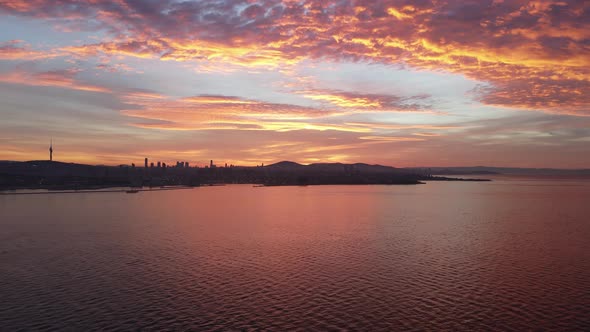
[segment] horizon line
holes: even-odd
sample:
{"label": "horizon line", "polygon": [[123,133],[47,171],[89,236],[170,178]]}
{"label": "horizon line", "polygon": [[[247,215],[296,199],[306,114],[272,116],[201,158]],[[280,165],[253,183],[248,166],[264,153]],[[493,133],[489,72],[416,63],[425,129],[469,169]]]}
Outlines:
{"label": "horizon line", "polygon": [[[344,162],[324,162],[304,163],[288,160],[283,160],[267,164],[260,163],[265,167],[284,162],[289,162],[305,166],[321,164],[341,164],[346,165],[363,164],[373,166],[379,166],[403,169],[422,169],[435,168],[439,169],[452,168],[486,168],[521,169],[568,170],[590,170],[590,166],[583,168],[557,167],[544,167],[502,166],[479,165],[469,166],[462,165],[460,166],[416,166],[395,166],[372,163],[364,162],[352,162],[348,163]],[[130,167],[134,163],[126,164],[90,164],[77,162],[53,160],[40,159],[36,160],[0,160],[0,162],[47,162],[93,166],[100,166],[115,167],[126,166]],[[234,167],[259,167],[260,165],[234,165]],[[190,168],[204,168],[209,166],[200,166],[196,163],[195,166],[190,166]],[[137,168],[144,168],[142,164],[138,164]],[[171,167],[175,167],[174,163],[169,164],[165,163]],[[224,166],[216,166],[220,168]]]}

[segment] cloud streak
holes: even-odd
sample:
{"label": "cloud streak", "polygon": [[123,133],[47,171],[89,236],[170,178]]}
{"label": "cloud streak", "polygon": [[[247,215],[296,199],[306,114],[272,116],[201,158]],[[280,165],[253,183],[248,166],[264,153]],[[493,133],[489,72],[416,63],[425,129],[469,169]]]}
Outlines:
{"label": "cloud streak", "polygon": [[429,96],[400,97],[390,94],[363,93],[326,89],[311,89],[307,90],[295,91],[300,94],[310,99],[327,103],[333,106],[348,109],[376,111],[384,111],[421,112],[426,111],[431,106],[423,103]]}
{"label": "cloud streak", "polygon": [[0,43],[0,60],[38,60],[50,58],[58,56],[56,53],[50,52],[45,52],[33,49],[27,44],[22,41],[18,40],[11,40],[11,41]]}
{"label": "cloud streak", "polygon": [[148,120],[144,123],[131,123],[135,126],[146,128],[172,130],[226,130],[230,129],[247,130],[265,130],[280,131],[303,130],[331,130],[361,132],[365,132],[369,129],[329,123],[314,122],[317,120],[340,114],[336,111],[319,109],[288,104],[280,104],[240,98],[232,96],[206,95],[175,99],[170,98],[131,94],[123,98],[126,103],[136,108],[122,110],[121,114],[134,118]]}
{"label": "cloud streak", "polygon": [[36,86],[53,87],[84,91],[106,93],[112,93],[113,91],[108,88],[101,86],[90,84],[80,80],[76,77],[79,71],[75,69],[58,70],[38,72],[21,69],[17,69],[9,72],[0,73],[0,82],[23,85]]}

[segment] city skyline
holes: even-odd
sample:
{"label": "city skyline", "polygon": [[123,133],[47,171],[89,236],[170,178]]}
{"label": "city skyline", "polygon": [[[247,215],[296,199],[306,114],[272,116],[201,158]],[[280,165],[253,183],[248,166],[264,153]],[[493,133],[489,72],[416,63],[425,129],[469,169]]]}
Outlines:
{"label": "city skyline", "polygon": [[192,165],[205,165],[212,159],[235,165],[251,166],[289,160],[305,164],[321,162],[364,163],[404,167],[477,165],[515,167],[586,168],[590,167],[590,60],[588,53],[590,7],[579,1],[398,1],[380,2],[358,1],[201,1],[197,2],[163,1],[39,1],[0,2],[0,116],[0,160],[48,160],[47,141],[55,152],[52,160],[93,164],[141,164],[145,157],[167,163],[181,160]]}

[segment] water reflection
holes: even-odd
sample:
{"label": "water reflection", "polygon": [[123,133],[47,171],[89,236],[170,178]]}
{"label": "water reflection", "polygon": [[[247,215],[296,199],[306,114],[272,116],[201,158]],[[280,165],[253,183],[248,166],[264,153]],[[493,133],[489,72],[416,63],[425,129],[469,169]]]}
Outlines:
{"label": "water reflection", "polygon": [[249,186],[232,186],[127,195],[118,193],[94,195],[0,196],[0,274],[4,277],[0,287],[4,300],[0,304],[0,319],[6,328],[107,329],[111,328],[230,329],[331,329],[396,330],[400,329],[525,330],[540,328],[578,330],[590,327],[590,300],[585,290],[590,289],[590,231],[589,182],[510,181],[486,183],[431,183],[419,186],[342,186],[253,188]]}

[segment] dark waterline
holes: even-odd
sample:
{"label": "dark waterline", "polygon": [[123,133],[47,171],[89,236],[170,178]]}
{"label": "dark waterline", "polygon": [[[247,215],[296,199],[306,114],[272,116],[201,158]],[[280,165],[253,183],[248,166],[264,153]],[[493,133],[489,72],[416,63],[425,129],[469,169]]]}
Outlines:
{"label": "dark waterline", "polygon": [[48,190],[44,189],[16,190],[8,190],[0,191],[0,196],[5,195],[40,195],[63,194],[86,194],[95,193],[99,194],[106,193],[136,193],[150,191],[152,192],[157,191],[184,190],[190,190],[194,187],[180,186],[173,187],[141,188],[130,187],[124,188],[116,187],[112,188],[94,189],[68,190]]}
{"label": "dark waterline", "polygon": [[590,209],[590,180],[498,180],[491,182],[433,182],[420,186],[341,186],[253,188],[249,185],[199,188],[192,190],[152,192],[130,195],[118,193],[62,195],[0,196],[0,320],[3,330],[31,330],[180,329],[365,330],[586,330],[590,329]]}

